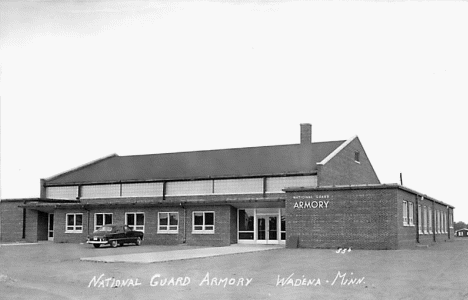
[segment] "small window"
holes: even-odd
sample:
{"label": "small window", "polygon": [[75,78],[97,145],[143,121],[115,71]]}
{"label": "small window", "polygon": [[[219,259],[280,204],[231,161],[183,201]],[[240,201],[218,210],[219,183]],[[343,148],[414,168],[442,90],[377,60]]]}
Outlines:
{"label": "small window", "polygon": [[433,213],[432,209],[429,206],[428,211],[428,231],[431,235],[433,233],[432,230],[433,230],[432,225],[433,221],[432,217]]}
{"label": "small window", "polygon": [[214,227],[215,229],[214,223],[215,213],[213,212],[193,212],[193,232],[191,233],[200,233],[213,234],[214,232]]}
{"label": "small window", "polygon": [[359,151],[355,151],[354,156],[354,158],[355,162],[360,163],[360,153]]}
{"label": "small window", "polygon": [[405,201],[403,201],[403,225],[406,226],[408,225],[408,211],[407,202]]}
{"label": "small window", "polygon": [[419,233],[421,234],[423,233],[422,228],[422,222],[423,224],[422,216],[421,205],[418,205],[418,225]]}
{"label": "small window", "polygon": [[113,222],[113,217],[112,213],[97,213],[95,214],[94,225],[94,229],[95,231],[99,229],[101,227],[105,225],[111,225]]}
{"label": "small window", "polygon": [[125,225],[127,225],[132,229],[136,231],[139,231],[144,232],[145,226],[145,218],[144,213],[126,213],[126,221]]}
{"label": "small window", "polygon": [[413,204],[412,202],[408,202],[408,222],[410,226],[414,226],[414,220],[413,222],[414,216],[414,211]]}
{"label": "small window", "polygon": [[173,233],[177,234],[178,232],[179,214],[176,212],[159,212],[158,215],[158,233]]}
{"label": "small window", "polygon": [[80,214],[66,214],[66,233],[82,233],[83,231],[83,219],[82,221],[83,214],[79,213]]}

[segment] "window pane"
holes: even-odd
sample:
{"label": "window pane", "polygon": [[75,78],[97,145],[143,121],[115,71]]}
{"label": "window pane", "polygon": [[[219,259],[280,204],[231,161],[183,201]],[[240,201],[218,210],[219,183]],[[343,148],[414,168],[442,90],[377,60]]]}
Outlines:
{"label": "window pane", "polygon": [[176,213],[171,213],[170,216],[170,225],[178,225],[178,214]]}
{"label": "window pane", "polygon": [[137,223],[135,224],[140,225],[144,225],[144,214],[137,214],[137,221],[136,219]]}
{"label": "window pane", "polygon": [[113,222],[112,217],[114,216],[111,214],[106,214],[105,217],[105,223],[106,225],[114,223]]}
{"label": "window pane", "polygon": [[134,218],[134,214],[127,214],[127,225],[134,225],[135,223]]}
{"label": "window pane", "polygon": [[205,225],[214,225],[214,213],[205,213]]}
{"label": "window pane", "polygon": [[161,226],[160,225],[159,230],[167,230],[167,226]]}
{"label": "window pane", "polygon": [[76,217],[76,225],[82,225],[82,214],[77,214]]}
{"label": "window pane", "polygon": [[285,216],[281,216],[281,231],[285,231],[286,229]]}
{"label": "window pane", "polygon": [[199,225],[193,227],[195,228],[193,229],[198,230],[202,230],[203,228],[203,226],[197,226]]}
{"label": "window pane", "polygon": [[[74,225],[74,215],[67,215],[67,225]],[[69,229],[67,228],[67,230],[71,230]]]}
{"label": "window pane", "polygon": [[103,215],[101,214],[96,214],[96,225],[98,226],[102,226],[103,224]]}
{"label": "window pane", "polygon": [[159,216],[160,221],[160,225],[168,225],[168,223],[167,214],[165,213],[160,213]]}
{"label": "window pane", "polygon": [[169,230],[177,230],[177,226],[170,226]]}
{"label": "window pane", "polygon": [[253,232],[249,233],[241,232],[239,234],[239,239],[246,240],[253,240],[254,238],[254,234]]}
{"label": "window pane", "polygon": [[205,230],[214,230],[214,226],[208,225],[210,226],[205,226]]}
{"label": "window pane", "polygon": [[194,213],[194,224],[197,225],[203,225],[203,213]]}
{"label": "window pane", "polygon": [[254,210],[252,209],[242,209],[244,210],[239,210],[239,231],[253,231],[254,229]]}

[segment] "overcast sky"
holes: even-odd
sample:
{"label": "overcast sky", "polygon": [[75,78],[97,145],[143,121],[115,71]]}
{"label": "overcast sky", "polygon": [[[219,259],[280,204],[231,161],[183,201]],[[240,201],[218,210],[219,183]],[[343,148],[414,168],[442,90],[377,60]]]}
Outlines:
{"label": "overcast sky", "polygon": [[2,1],[0,5],[1,198],[39,197],[39,178],[46,178],[109,154],[129,155],[299,143],[299,123],[313,123],[313,141],[343,140],[358,135],[382,183],[398,183],[400,171],[406,186],[455,206],[455,220],[468,222],[468,200],[466,196],[467,145],[468,55],[468,3],[444,1],[149,1]]}

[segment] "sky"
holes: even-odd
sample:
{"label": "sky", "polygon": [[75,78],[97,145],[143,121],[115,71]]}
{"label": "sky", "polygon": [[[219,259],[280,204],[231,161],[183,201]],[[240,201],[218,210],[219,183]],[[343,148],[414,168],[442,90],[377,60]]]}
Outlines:
{"label": "sky", "polygon": [[455,206],[455,221],[468,222],[468,203],[465,192],[466,148],[468,81],[468,1],[79,1],[4,1],[0,2],[0,157],[1,199],[39,197],[39,181],[93,160],[112,154],[130,155],[299,143],[300,123],[312,123],[312,141],[344,140],[358,135],[382,183],[398,183],[402,172],[405,186]]}

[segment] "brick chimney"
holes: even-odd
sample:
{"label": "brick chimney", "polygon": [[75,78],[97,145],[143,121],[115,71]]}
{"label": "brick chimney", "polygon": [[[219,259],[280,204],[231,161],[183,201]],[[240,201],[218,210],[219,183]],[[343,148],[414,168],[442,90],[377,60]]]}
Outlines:
{"label": "brick chimney", "polygon": [[301,123],[300,126],[301,126],[300,139],[300,143],[303,144],[308,144],[312,143],[312,125],[308,123]]}

